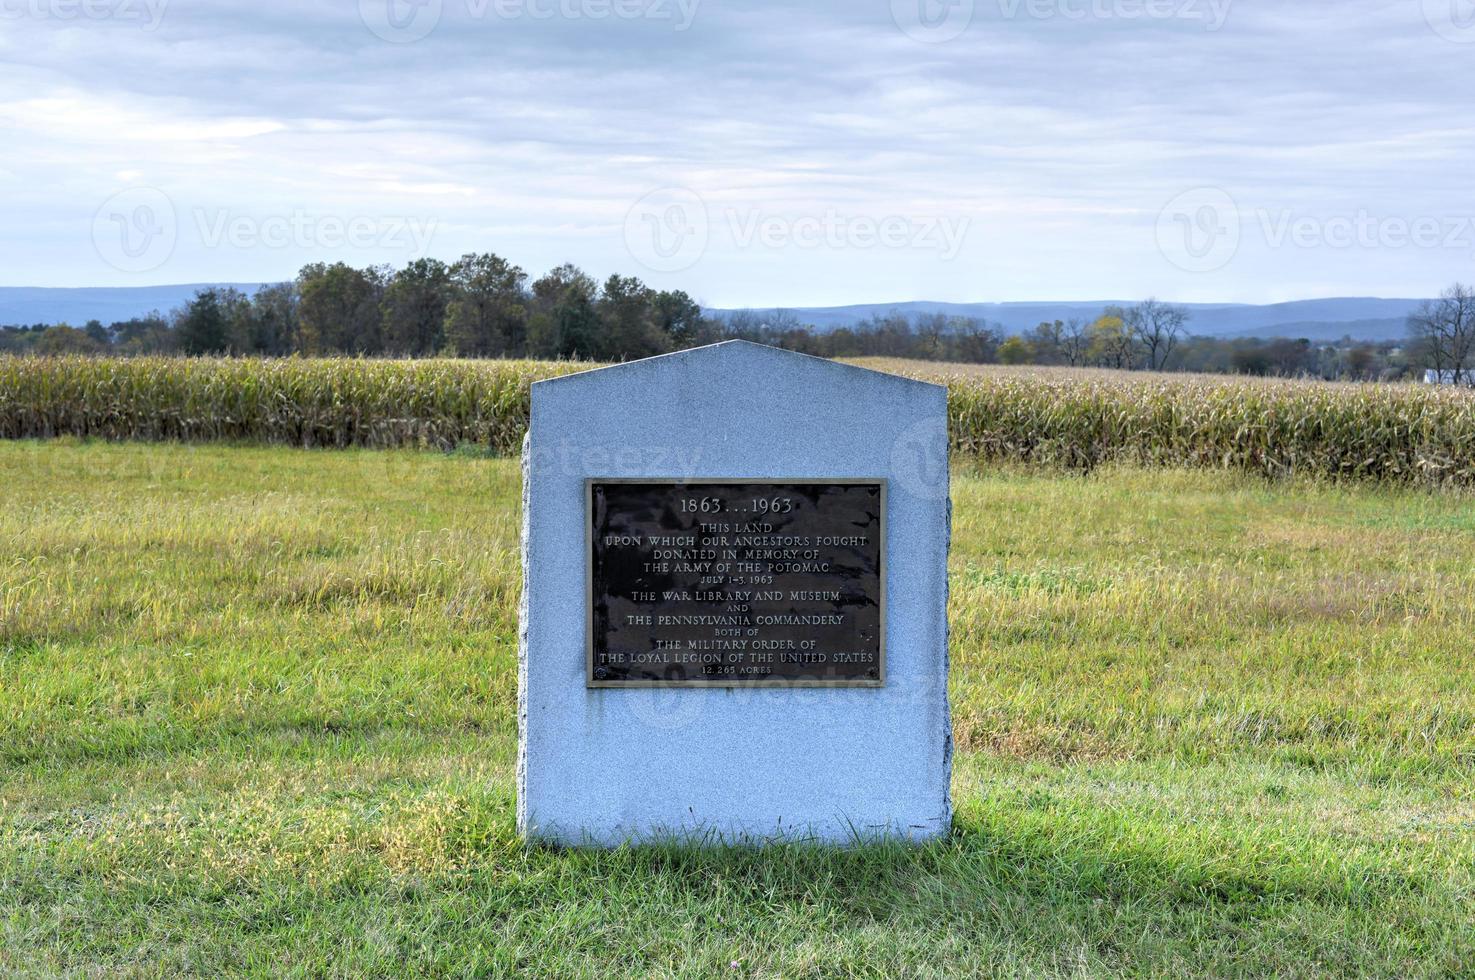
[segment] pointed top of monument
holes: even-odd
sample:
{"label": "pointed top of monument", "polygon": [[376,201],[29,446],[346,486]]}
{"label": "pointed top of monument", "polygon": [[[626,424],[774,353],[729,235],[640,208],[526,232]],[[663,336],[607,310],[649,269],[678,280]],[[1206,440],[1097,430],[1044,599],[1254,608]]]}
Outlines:
{"label": "pointed top of monument", "polygon": [[852,383],[863,380],[875,383],[891,383],[935,389],[947,386],[873,369],[745,340],[734,339],[647,358],[624,362],[535,382],[535,386],[551,386],[594,380],[611,372],[627,372],[649,366],[667,368],[681,365],[731,362],[752,367],[767,363],[829,375],[838,383],[843,379]]}

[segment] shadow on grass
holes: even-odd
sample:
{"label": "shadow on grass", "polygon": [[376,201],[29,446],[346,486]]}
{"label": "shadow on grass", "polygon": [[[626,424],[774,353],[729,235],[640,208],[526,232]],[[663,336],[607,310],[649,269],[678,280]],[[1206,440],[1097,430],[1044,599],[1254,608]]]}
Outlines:
{"label": "shadow on grass", "polygon": [[577,867],[595,881],[611,876],[640,875],[700,895],[720,880],[723,889],[801,904],[834,901],[850,913],[886,917],[903,908],[914,910],[919,896],[929,892],[944,906],[946,895],[964,899],[986,893],[1048,897],[1054,903],[1149,902],[1155,905],[1223,905],[1285,901],[1357,906],[1423,894],[1429,883],[1418,877],[1369,866],[1352,858],[1346,865],[1312,867],[1302,864],[1236,860],[1249,857],[1228,841],[1210,861],[1198,850],[1173,850],[1172,841],[1150,836],[1128,842],[1075,825],[1030,826],[1022,822],[1002,827],[960,819],[947,837],[924,845],[888,840],[837,848],[805,843],[764,845],[696,845],[677,841],[604,850],[535,845],[527,850],[530,868]]}
{"label": "shadow on grass", "polygon": [[544,975],[692,974],[743,968],[777,975],[920,974],[1307,973],[1439,974],[1475,955],[1459,881],[1416,878],[1355,860],[1351,867],[1254,860],[1241,841],[1212,839],[1206,847],[1175,846],[1181,826],[1136,837],[1107,819],[1090,826],[1069,815],[1051,821],[1007,807],[960,817],[951,835],[924,846],[888,841],[841,849],[799,844],[700,847],[671,843],[603,850],[526,846],[513,831],[511,790],[503,784],[434,832],[457,857],[453,868],[426,873],[357,860],[322,878],[283,869],[223,877],[188,867],[83,871],[41,860],[24,876],[0,877],[0,901],[10,899],[37,944],[56,940],[50,921],[69,923],[82,946],[62,966],[125,964],[129,949],[112,937],[144,938],[155,955],[174,950],[197,970],[289,962],[309,972],[430,972],[527,971]]}

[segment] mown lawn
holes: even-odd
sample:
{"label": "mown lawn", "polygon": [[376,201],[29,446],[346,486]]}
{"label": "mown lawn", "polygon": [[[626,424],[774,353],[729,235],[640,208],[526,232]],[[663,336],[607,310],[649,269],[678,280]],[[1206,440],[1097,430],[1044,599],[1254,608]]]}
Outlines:
{"label": "mown lawn", "polygon": [[951,840],[921,849],[562,852],[524,849],[513,827],[518,470],[514,462],[455,455],[17,442],[0,444],[0,974],[442,974],[864,976],[991,974],[1475,976],[1475,501],[1468,496],[1261,481],[1218,473],[1120,470],[1087,477],[1004,471],[958,477],[952,569],[957,823]]}

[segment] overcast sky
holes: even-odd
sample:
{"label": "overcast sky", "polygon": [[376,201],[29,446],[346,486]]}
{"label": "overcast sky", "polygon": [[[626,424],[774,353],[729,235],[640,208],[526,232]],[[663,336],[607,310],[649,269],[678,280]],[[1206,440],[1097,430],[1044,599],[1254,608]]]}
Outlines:
{"label": "overcast sky", "polygon": [[1467,107],[1475,66],[1475,2],[1452,0],[794,0],[294,0],[0,0],[1,284],[72,286],[287,279],[308,260],[401,264],[422,254],[450,260],[469,250],[496,250],[535,274],[569,260],[598,276],[627,272],[717,306],[818,305],[922,299],[973,301],[1163,298],[1259,302],[1332,295],[1422,296],[1475,274],[1474,118]]}

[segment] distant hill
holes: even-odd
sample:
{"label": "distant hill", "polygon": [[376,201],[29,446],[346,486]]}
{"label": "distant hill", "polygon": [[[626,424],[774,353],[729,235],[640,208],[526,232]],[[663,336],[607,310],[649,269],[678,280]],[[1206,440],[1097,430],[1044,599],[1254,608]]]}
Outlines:
{"label": "distant hill", "polygon": [[[1333,298],[1264,305],[1232,304],[1184,304],[1192,313],[1188,331],[1197,335],[1222,337],[1275,336],[1328,340],[1349,336],[1359,340],[1392,340],[1404,337],[1406,317],[1421,301],[1417,299]],[[1083,302],[971,303],[912,302],[815,308],[791,308],[786,311],[823,332],[856,324],[876,315],[884,316],[894,311],[911,316],[936,314],[977,318],[1001,325],[1013,333],[1029,329],[1041,322],[1076,318],[1093,319],[1109,304],[1128,305],[1127,300]],[[732,310],[709,310],[719,315]]]}
{"label": "distant hill", "polygon": [[[1401,340],[1407,335],[1407,315],[1389,318],[1342,321],[1276,323],[1271,326],[1215,336],[1234,337],[1267,337],[1271,336],[1308,339],[1314,341],[1335,341],[1347,337],[1362,341]],[[1195,328],[1192,332],[1201,334],[1206,332]]]}
{"label": "distant hill", "polygon": [[250,295],[260,288],[260,284],[200,283],[138,287],[88,287],[76,288],[0,287],[0,325],[18,325],[67,323],[79,327],[94,318],[106,324],[148,314],[156,310],[165,314],[189,300],[199,289],[232,286]]}
{"label": "distant hill", "polygon": [[[1331,298],[1266,305],[1224,304],[1185,304],[1193,314],[1188,328],[1192,334],[1221,337],[1274,336],[1332,340],[1346,336],[1369,341],[1398,339],[1404,335],[1406,315],[1421,302],[1417,299]],[[131,287],[94,287],[72,288],[0,287],[0,324],[67,323],[79,326],[94,318],[108,324],[157,310],[166,313],[187,301],[197,290],[211,286],[232,286],[252,294],[260,284],[206,284]],[[999,324],[1016,333],[1045,321],[1095,318],[1111,301],[1126,306],[1126,300],[1084,302],[950,303],[920,301],[832,307],[788,309],[799,319],[823,331],[856,324],[871,317],[896,311],[909,316],[938,313],[976,318]],[[714,309],[710,313],[722,314],[734,311]]]}

